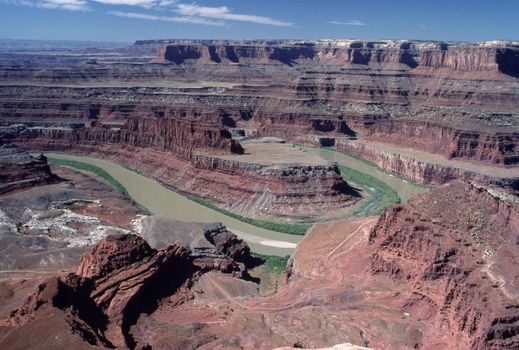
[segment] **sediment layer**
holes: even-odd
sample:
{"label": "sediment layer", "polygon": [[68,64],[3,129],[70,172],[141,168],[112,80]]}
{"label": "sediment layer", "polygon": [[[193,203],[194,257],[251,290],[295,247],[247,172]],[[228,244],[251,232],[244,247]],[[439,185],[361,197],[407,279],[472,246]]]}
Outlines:
{"label": "sediment layer", "polygon": [[[519,252],[515,243],[519,229],[519,210],[517,198],[492,188],[458,182],[454,182],[412,199],[406,204],[389,207],[382,216],[317,224],[300,243],[291,259],[279,292],[259,299],[253,290],[258,286],[248,280],[248,268],[253,262],[246,245],[220,225],[184,227],[160,218],[145,218],[143,233],[153,245],[132,234],[108,236],[85,254],[74,273],[46,278],[31,292],[29,297],[4,319],[0,344],[5,347],[16,345],[35,348],[55,348],[56,341],[74,343],[78,348],[101,347],[157,348],[202,346],[236,349],[244,347],[263,348],[283,347],[320,348],[343,343],[358,344],[368,348],[403,349],[450,348],[463,349],[516,349],[519,341],[517,276]],[[32,337],[26,337],[27,331],[35,335],[45,335],[49,339],[35,346]],[[52,329],[45,327],[46,322],[52,322]]]}
{"label": "sediment layer", "polygon": [[438,156],[429,154],[425,152],[415,151],[411,148],[405,147],[391,147],[379,142],[359,142],[350,140],[340,139],[334,143],[337,150],[368,160],[383,169],[391,173],[411,180],[417,183],[429,185],[440,185],[456,179],[462,179],[468,181],[474,181],[484,184],[505,188],[516,193],[519,189],[519,171],[514,168],[503,169],[479,163],[456,160],[449,162]]}
{"label": "sediment layer", "polygon": [[[175,293],[178,302],[191,297],[186,285],[201,274],[211,270],[234,274],[235,277],[241,277],[246,271],[245,265],[235,261],[224,252],[228,250],[233,251],[234,245],[244,245],[236,237],[223,229],[212,234],[219,244],[213,254],[191,255],[190,251],[181,246],[173,244],[159,250],[151,248],[145,240],[133,234],[108,236],[83,255],[75,273],[70,273],[63,276],[49,278],[40,284],[37,291],[27,299],[23,305],[11,313],[5,324],[16,328],[15,333],[2,340],[5,346],[10,346],[10,341],[16,341],[16,334],[36,323],[43,321],[51,315],[57,315],[68,321],[69,332],[77,335],[77,341],[83,341],[87,344],[104,348],[142,348],[146,346],[133,336],[130,328],[143,310],[148,310],[162,297]],[[246,250],[246,258],[251,258]]]}
{"label": "sediment layer", "polygon": [[59,181],[59,177],[52,173],[45,157],[34,158],[22,149],[8,143],[2,143],[0,140],[0,194],[31,187],[39,185],[55,183]]}
{"label": "sediment layer", "polygon": [[265,64],[306,65],[319,64],[333,66],[346,66],[350,64],[367,65],[401,65],[410,68],[443,68],[467,71],[494,71],[517,76],[519,69],[517,61],[519,53],[516,46],[504,43],[482,43],[478,45],[449,44],[440,42],[378,41],[329,40],[331,41],[253,42],[249,43],[224,41],[208,41],[200,42],[192,41],[165,43],[161,44],[155,62],[159,63],[192,64]]}

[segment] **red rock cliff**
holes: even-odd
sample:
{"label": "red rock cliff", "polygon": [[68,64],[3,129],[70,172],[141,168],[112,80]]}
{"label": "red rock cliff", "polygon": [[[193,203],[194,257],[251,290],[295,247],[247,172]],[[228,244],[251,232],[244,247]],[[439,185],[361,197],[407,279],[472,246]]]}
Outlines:
{"label": "red rock cliff", "polygon": [[255,64],[303,64],[307,65],[326,64],[334,66],[363,65],[377,64],[403,66],[413,69],[418,67],[443,68],[464,71],[494,71],[513,76],[519,76],[519,50],[514,46],[480,44],[482,45],[469,45],[451,44],[439,42],[428,42],[383,41],[377,42],[337,40],[337,41],[258,43],[248,44],[220,41],[202,43],[192,42],[185,42],[162,44],[159,48],[155,62],[159,63],[194,64],[234,64],[238,63]]}
{"label": "red rock cliff", "polygon": [[102,126],[84,127],[75,129],[69,128],[44,128],[38,127],[26,129],[18,135],[12,133],[5,138],[10,138],[59,140],[64,143],[68,141],[75,144],[115,144],[133,146],[145,148],[154,148],[171,152],[182,159],[191,159],[195,149],[203,149],[208,148],[225,152],[240,153],[244,151],[237,141],[233,139],[230,133],[214,124],[171,118],[153,118],[132,117],[119,129],[112,129]]}
{"label": "red rock cliff", "polygon": [[[242,154],[243,150],[239,143],[232,139],[228,131],[203,122],[182,121],[174,118],[132,118],[119,129],[114,129],[98,126],[75,129],[67,128],[26,128],[20,132],[11,133],[6,136],[12,141],[31,149],[54,151],[61,151],[105,157],[140,170],[185,193],[208,199],[236,212],[250,216],[258,215],[258,207],[270,215],[304,218],[322,216],[327,209],[342,208],[352,204],[355,200],[352,195],[352,190],[341,177],[336,165],[322,166],[287,166],[280,168],[240,161],[239,159],[227,161],[216,157],[215,153],[233,152]],[[206,150],[203,155],[194,151]]]}
{"label": "red rock cliff", "polygon": [[54,183],[59,181],[59,177],[52,173],[45,157],[41,157],[35,158],[25,151],[11,144],[3,144],[0,139],[0,194],[11,191],[38,185]]}
{"label": "red rock cliff", "polygon": [[460,348],[481,349],[516,349],[519,345],[519,264],[519,250],[517,244],[519,237],[519,205],[504,198],[498,192],[460,183],[452,183],[436,191],[410,200],[408,204],[395,206],[386,210],[370,235],[370,244],[377,248],[371,260],[372,272],[389,275],[409,285],[408,305],[410,309],[423,303],[436,309],[438,325],[447,323],[454,334],[459,334]]}
{"label": "red rock cliff", "polygon": [[519,150],[517,146],[519,142],[519,133],[490,133],[483,131],[469,131],[441,125],[435,123],[409,120],[381,120],[370,125],[367,129],[369,139],[377,140],[416,148],[443,155],[448,159],[456,158],[472,159],[502,165],[511,165],[519,162]]}

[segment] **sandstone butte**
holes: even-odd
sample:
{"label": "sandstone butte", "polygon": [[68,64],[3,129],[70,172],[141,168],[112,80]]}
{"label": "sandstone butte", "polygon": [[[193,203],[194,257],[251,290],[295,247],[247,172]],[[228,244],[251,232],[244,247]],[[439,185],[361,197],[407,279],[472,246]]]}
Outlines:
{"label": "sandstone butte", "polygon": [[[285,40],[260,41],[166,40],[141,42],[109,52],[93,49],[75,55],[25,51],[0,53],[0,239],[9,242],[0,283],[0,347],[8,349],[54,349],[58,348],[217,349],[327,348],[338,349],[519,349],[519,150],[519,46],[517,42],[450,43],[429,41]],[[277,218],[318,218],[337,208],[347,208],[359,199],[355,191],[340,175],[336,162],[273,161],[273,154],[254,154],[250,141],[258,138],[332,148],[372,162],[391,173],[433,187],[430,191],[387,209],[379,216],[315,224],[293,252],[278,290],[270,296],[258,296],[257,279],[250,274],[257,261],[246,244],[221,225],[205,227],[176,222],[164,223],[175,234],[143,237],[133,234],[142,212],[125,198],[110,199],[100,193],[109,190],[83,174],[60,168],[54,174],[44,157],[32,158],[26,151],[55,151],[103,158],[136,169],[188,195],[195,196],[242,215],[260,217],[258,207]],[[71,247],[67,235],[100,231],[98,243]],[[36,209],[40,218],[61,223],[50,229],[29,225]],[[28,255],[44,256],[47,249],[53,252],[44,262],[53,269],[39,267]],[[28,267],[17,270],[22,250]],[[70,264],[83,251],[80,261]]]}

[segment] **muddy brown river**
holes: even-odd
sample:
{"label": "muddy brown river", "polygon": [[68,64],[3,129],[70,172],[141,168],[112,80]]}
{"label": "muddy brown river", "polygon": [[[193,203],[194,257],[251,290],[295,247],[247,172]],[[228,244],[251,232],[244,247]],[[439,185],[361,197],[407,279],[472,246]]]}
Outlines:
{"label": "muddy brown river", "polygon": [[[103,159],[58,153],[46,153],[46,156],[54,158],[77,161],[93,165],[103,169],[123,185],[134,200],[153,214],[171,219],[187,222],[222,222],[231,231],[247,242],[253,251],[262,254],[283,256],[291,254],[302,237],[300,236],[281,233],[257,227],[238,220],[195,202],[180,194],[164,186],[157,181],[137,173],[119,165]],[[371,175],[393,187],[404,202],[413,195],[425,190],[396,177],[387,174],[375,167],[341,153],[305,147],[308,152],[318,152],[320,156],[326,159]]]}
{"label": "muddy brown river", "polygon": [[103,169],[124,186],[129,194],[134,200],[153,214],[167,218],[187,222],[222,222],[231,231],[247,242],[253,251],[262,254],[284,256],[292,253],[297,243],[301,240],[302,236],[281,233],[264,229],[245,223],[197,203],[180,194],[169,189],[155,180],[139,174],[133,171],[103,159],[81,156],[53,153],[45,153],[46,156],[59,159],[73,160],[93,165]]}

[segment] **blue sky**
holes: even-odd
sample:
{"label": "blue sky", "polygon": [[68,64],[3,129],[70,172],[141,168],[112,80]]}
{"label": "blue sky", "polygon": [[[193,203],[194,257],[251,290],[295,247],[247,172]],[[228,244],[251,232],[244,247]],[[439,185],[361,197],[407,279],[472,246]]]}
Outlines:
{"label": "blue sky", "polygon": [[255,39],[288,38],[301,39],[342,38],[359,38],[372,39],[389,38],[476,41],[494,39],[519,39],[519,0],[436,0],[430,1],[410,0],[236,0],[109,0],[0,0],[0,39],[45,39],[68,40],[124,41],[131,42],[138,39],[190,38]]}

